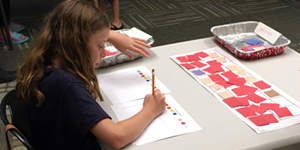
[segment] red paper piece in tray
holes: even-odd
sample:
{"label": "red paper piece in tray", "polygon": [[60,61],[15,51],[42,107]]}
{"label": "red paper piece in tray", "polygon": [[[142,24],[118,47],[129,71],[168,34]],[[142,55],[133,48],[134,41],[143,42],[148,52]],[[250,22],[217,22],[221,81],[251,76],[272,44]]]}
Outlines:
{"label": "red paper piece in tray", "polygon": [[205,58],[209,56],[207,53],[203,52],[200,52],[193,54],[201,57],[201,58]]}
{"label": "red paper piece in tray", "polygon": [[249,106],[250,109],[258,113],[262,114],[268,110],[268,108],[259,106],[257,105],[251,104],[253,105]]}
{"label": "red paper piece in tray", "polygon": [[249,95],[247,96],[249,100],[253,101],[251,102],[259,103],[267,99],[265,98],[264,98],[254,93],[249,93],[251,94],[247,94]]}
{"label": "red paper piece in tray", "polygon": [[179,64],[182,66],[188,69],[191,69],[196,68],[194,66],[187,63],[183,63],[185,64]]}
{"label": "red paper piece in tray", "polygon": [[209,67],[215,72],[213,73],[220,72],[224,71],[222,67],[218,65],[214,66]]}
{"label": "red paper piece in tray", "polygon": [[208,75],[210,79],[211,77],[212,81],[217,82],[215,81],[219,81],[226,80],[218,74],[214,74],[212,75]]}
{"label": "red paper piece in tray", "polygon": [[209,67],[202,70],[205,71],[209,73],[214,74],[214,71],[210,68],[212,67]]}
{"label": "red paper piece in tray", "polygon": [[117,54],[117,52],[111,52],[105,49],[106,55],[107,56],[109,56]]}
{"label": "red paper piece in tray", "polygon": [[241,97],[243,98],[232,97],[222,100],[228,105],[231,107],[244,106],[250,105],[249,104],[249,103],[247,99],[248,98]]}
{"label": "red paper piece in tray", "polygon": [[195,61],[189,64],[193,65],[196,66],[196,67],[201,68],[207,65],[198,61]]}
{"label": "red paper piece in tray", "polygon": [[189,59],[185,56],[179,56],[181,57],[177,57],[175,58],[181,62],[189,62]]}
{"label": "red paper piece in tray", "polygon": [[194,61],[201,60],[197,55],[187,55],[187,57],[190,61]]}
{"label": "red paper piece in tray", "polygon": [[208,64],[212,66],[217,66],[215,65],[220,66],[222,65],[222,63],[215,61],[217,60],[213,60],[211,61],[207,61]]}
{"label": "red paper piece in tray", "polygon": [[248,107],[241,107],[243,108],[239,108],[235,110],[237,111],[245,117],[253,116],[257,115],[255,112]]}
{"label": "red paper piece in tray", "polygon": [[247,51],[248,51],[247,47],[241,47],[242,50]]}
{"label": "red paper piece in tray", "polygon": [[232,90],[236,95],[241,96],[246,95],[250,93],[253,93],[258,89],[250,86],[244,85],[243,85],[237,88],[232,89]]}
{"label": "red paper piece in tray", "polygon": [[262,47],[262,45],[249,45],[246,47]]}
{"label": "red paper piece in tray", "polygon": [[274,110],[276,114],[280,117],[285,117],[294,115],[289,111],[290,110],[286,107],[281,107],[283,108],[279,108]]}
{"label": "red paper piece in tray", "polygon": [[227,72],[222,73],[222,75],[228,78],[229,79],[236,78],[239,76],[237,75],[231,71],[227,71]]}
{"label": "red paper piece in tray", "polygon": [[110,55],[114,55],[118,53],[116,52],[111,52]]}
{"label": "red paper piece in tray", "polygon": [[267,84],[263,81],[259,81],[252,84],[256,85],[255,86],[262,90],[268,88],[272,87],[271,86]]}
{"label": "red paper piece in tray", "polygon": [[278,109],[280,106],[280,104],[274,103],[260,103],[260,106],[263,107],[267,108],[268,109],[275,110],[273,109]]}
{"label": "red paper piece in tray", "polygon": [[232,84],[228,84],[225,80],[222,80],[215,83],[218,84],[224,87],[225,88],[232,86]]}
{"label": "red paper piece in tray", "polygon": [[227,83],[240,86],[240,85],[244,85],[246,82],[247,81],[243,78],[232,78],[231,80],[230,78],[228,82],[227,80]]}
{"label": "red paper piece in tray", "polygon": [[277,123],[278,121],[273,114],[265,114],[256,116],[253,117],[249,117],[249,118],[252,122],[258,126],[267,125],[271,123]]}

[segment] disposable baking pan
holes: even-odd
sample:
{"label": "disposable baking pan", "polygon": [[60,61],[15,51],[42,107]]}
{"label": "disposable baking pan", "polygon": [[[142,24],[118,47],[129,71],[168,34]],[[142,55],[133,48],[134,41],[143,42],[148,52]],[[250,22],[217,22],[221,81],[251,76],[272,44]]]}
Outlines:
{"label": "disposable baking pan", "polygon": [[[279,37],[277,41],[273,44],[270,43],[261,37],[257,35],[254,31],[257,26],[259,22],[255,21],[244,21],[246,22],[241,22],[235,23],[216,26],[212,27],[211,30],[216,40],[222,45],[229,50],[236,56],[242,59],[249,60],[257,59],[272,56],[281,54],[285,51],[285,47],[290,44],[291,41],[287,38],[282,35]],[[256,51],[245,51],[240,48],[248,46],[247,42],[249,39],[253,39],[260,40],[264,42],[265,49],[260,50]]]}

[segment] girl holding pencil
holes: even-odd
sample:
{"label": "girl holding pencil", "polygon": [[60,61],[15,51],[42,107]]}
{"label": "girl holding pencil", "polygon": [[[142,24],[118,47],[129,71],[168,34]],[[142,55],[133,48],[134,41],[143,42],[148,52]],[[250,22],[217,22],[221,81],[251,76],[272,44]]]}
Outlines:
{"label": "girl holding pencil", "polygon": [[149,94],[145,96],[143,108],[139,113],[128,119],[116,123],[112,121],[108,114],[101,108],[95,100],[98,98],[103,101],[99,88],[97,77],[94,70],[105,56],[104,43],[108,41],[115,45],[118,49],[132,59],[134,58],[127,50],[127,49],[140,54],[147,58],[150,54],[144,47],[151,47],[146,45],[143,40],[128,37],[113,31],[109,30],[110,26],[107,16],[92,4],[86,1],[74,0],[68,0],[58,5],[46,20],[31,50],[25,59],[18,72],[16,89],[21,98],[28,102],[30,124],[32,132],[28,140],[35,149],[52,150],[64,150],[101,149],[97,142],[96,137],[107,145],[113,148],[118,149],[128,144],[137,138],[152,120],[162,113],[165,109],[165,97],[159,90],[155,90],[154,96],[149,90]]}

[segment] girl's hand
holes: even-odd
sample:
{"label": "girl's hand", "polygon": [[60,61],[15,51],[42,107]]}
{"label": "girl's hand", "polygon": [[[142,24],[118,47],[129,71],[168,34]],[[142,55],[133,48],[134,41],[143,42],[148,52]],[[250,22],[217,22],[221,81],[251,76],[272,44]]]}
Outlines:
{"label": "girl's hand", "polygon": [[144,57],[149,57],[150,55],[150,54],[146,48],[151,48],[151,46],[146,44],[145,45],[145,40],[140,39],[132,37],[129,37],[127,36],[112,30],[111,30],[109,34],[108,42],[112,43],[118,50],[126,55],[132,60],[134,59],[134,56],[128,51],[131,51],[139,54],[143,56]]}
{"label": "girl's hand", "polygon": [[165,105],[166,105],[165,101],[165,97],[158,88],[156,91],[155,89],[155,93],[154,95],[150,94],[146,95],[144,100],[143,109],[147,110],[148,111],[156,117],[157,116],[161,114],[165,109]]}

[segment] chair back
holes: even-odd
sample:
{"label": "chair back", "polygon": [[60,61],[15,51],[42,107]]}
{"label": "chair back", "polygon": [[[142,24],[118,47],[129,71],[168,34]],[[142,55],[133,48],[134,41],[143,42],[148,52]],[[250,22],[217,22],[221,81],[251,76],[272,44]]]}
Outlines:
{"label": "chair back", "polygon": [[[13,91],[9,91],[4,97],[1,102],[0,107],[1,120],[3,121],[4,125],[11,124],[13,124],[30,142],[31,133],[31,129],[30,127],[29,116],[28,107],[24,100],[23,100],[20,98],[18,96],[15,90],[11,90]],[[7,116],[10,115],[11,121],[12,122],[9,122]],[[9,115],[7,112],[7,106],[9,106]]]}

